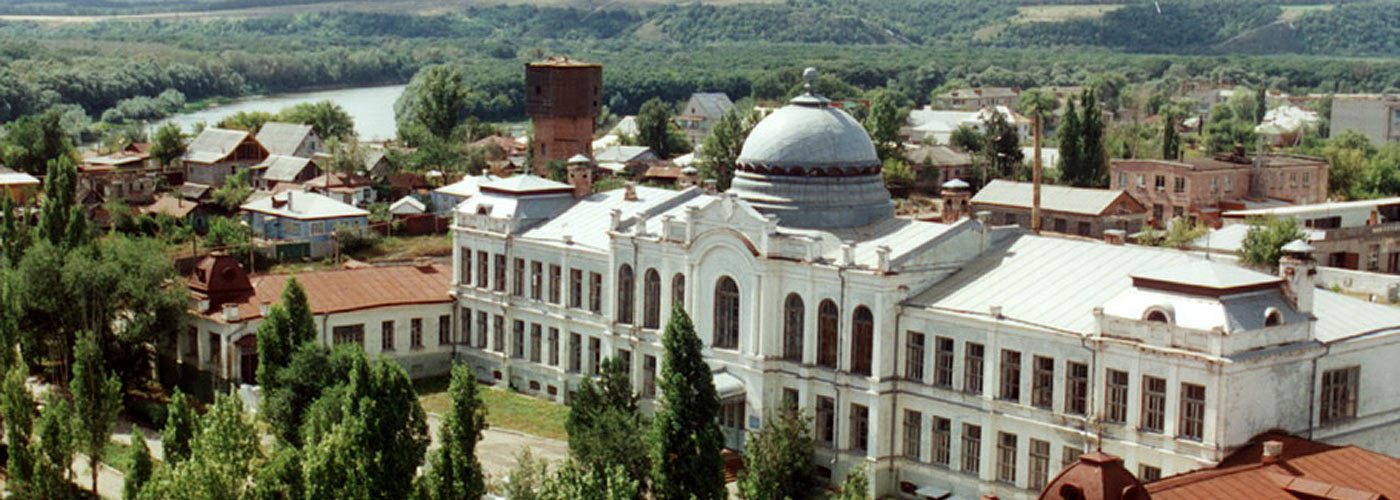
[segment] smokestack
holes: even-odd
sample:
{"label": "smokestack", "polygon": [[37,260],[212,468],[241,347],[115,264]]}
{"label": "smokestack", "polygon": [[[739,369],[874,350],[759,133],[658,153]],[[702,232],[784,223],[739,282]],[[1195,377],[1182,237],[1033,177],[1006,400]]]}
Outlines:
{"label": "smokestack", "polygon": [[630,181],[625,184],[624,199],[626,201],[638,201],[638,198],[636,190],[637,188],[637,183],[634,181]]}
{"label": "smokestack", "polygon": [[1279,461],[1283,452],[1283,442],[1275,440],[1271,440],[1263,443],[1261,458],[1261,463],[1266,465],[1276,463]]}

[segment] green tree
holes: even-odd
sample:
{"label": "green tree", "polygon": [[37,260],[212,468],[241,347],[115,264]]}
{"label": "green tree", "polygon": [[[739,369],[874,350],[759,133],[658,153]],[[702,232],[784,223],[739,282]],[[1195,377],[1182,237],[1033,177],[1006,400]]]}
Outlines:
{"label": "green tree", "polygon": [[986,130],[984,134],[985,145],[982,149],[986,162],[989,167],[993,178],[1004,178],[1012,176],[1016,166],[1020,164],[1024,155],[1020,147],[1019,133],[1014,125],[1010,122],[1005,114],[998,112],[991,112],[985,124]]}
{"label": "green tree", "polygon": [[5,375],[3,387],[0,391],[0,411],[4,417],[5,440],[7,445],[6,490],[12,498],[29,498],[35,487],[35,474],[38,460],[36,454],[31,451],[33,424],[36,405],[26,383],[29,375],[23,363],[11,367]]}
{"label": "green tree", "polygon": [[233,174],[226,177],[223,185],[216,187],[211,193],[212,200],[221,208],[230,213],[237,212],[247,200],[254,190],[249,177],[249,170],[241,169]]}
{"label": "green tree", "polygon": [[72,413],[68,404],[61,396],[49,395],[47,403],[34,425],[34,435],[39,441],[30,443],[31,449],[29,455],[36,459],[33,484],[38,498],[75,498],[73,485],[69,480],[74,449],[73,440]]}
{"label": "green tree", "polygon": [[652,425],[652,493],[659,500],[717,500],[725,497],[722,460],[720,454],[724,439],[717,423],[719,403],[710,368],[703,359],[701,342],[685,309],[676,303],[662,339],[664,354],[658,385],[661,391]]}
{"label": "green tree", "polygon": [[465,364],[454,364],[448,391],[451,403],[439,431],[440,447],[432,452],[428,460],[429,466],[422,479],[429,497],[423,500],[464,500],[480,498],[486,491],[484,474],[476,455],[476,446],[482,437],[482,433],[488,426],[486,419],[487,410],[480,396],[480,390],[470,367]]}
{"label": "green tree", "polygon": [[330,100],[308,103],[301,103],[282,110],[278,114],[278,119],[284,121],[311,125],[318,136],[324,139],[336,139],[343,140],[353,138],[355,134],[353,119],[343,107]]}
{"label": "green tree", "polygon": [[333,350],[312,342],[306,342],[297,347],[287,365],[277,370],[276,381],[271,390],[265,390],[261,415],[269,424],[270,430],[284,442],[296,447],[304,446],[303,429],[307,414],[311,408],[323,394],[341,384],[346,380],[359,348],[347,346]]}
{"label": "green tree", "polygon": [[262,459],[257,430],[243,410],[241,400],[234,394],[218,394],[208,412],[199,419],[198,429],[190,444],[190,457],[178,462],[166,462],[157,467],[151,478],[142,488],[138,498],[142,500],[234,500],[248,497],[253,485],[252,479],[257,466]]}
{"label": "green tree", "polygon": [[1256,125],[1262,122],[1268,110],[1267,101],[1267,91],[1265,87],[1261,86],[1253,93],[1254,101],[1254,121]]}
{"label": "green tree", "polygon": [[247,247],[252,241],[251,229],[232,217],[216,217],[210,219],[209,228],[202,243],[205,249],[225,249],[236,255],[250,251]]}
{"label": "green tree", "polygon": [[1083,133],[1080,116],[1075,100],[1070,98],[1060,124],[1056,131],[1056,136],[1059,146],[1058,169],[1061,179],[1068,183],[1072,183],[1078,176],[1078,170],[1083,161],[1083,151],[1082,147]]}
{"label": "green tree", "polygon": [[73,425],[77,446],[88,456],[92,471],[92,492],[97,493],[98,465],[105,457],[105,452],[122,405],[121,382],[117,377],[106,373],[102,352],[95,334],[87,332],[79,332],[74,350],[73,378],[68,386],[74,397]]}
{"label": "green tree", "polygon": [[3,138],[0,142],[0,162],[12,169],[36,175],[44,173],[50,166],[50,162],[67,157],[71,157],[73,150],[70,138],[62,126],[62,115],[57,111],[49,111],[42,114],[23,116],[5,126]]}
{"label": "green tree", "polygon": [[281,304],[275,304],[270,307],[267,315],[258,326],[256,336],[259,363],[256,372],[256,381],[266,393],[277,389],[276,371],[289,364],[296,347],[291,338],[290,327],[291,321],[285,307]]}
{"label": "green tree", "polygon": [[1168,223],[1166,232],[1162,236],[1159,246],[1178,248],[1184,248],[1205,234],[1208,230],[1208,228],[1198,225],[1183,217],[1175,217]]}
{"label": "green tree", "polygon": [[1360,175],[1359,184],[1352,189],[1352,197],[1359,199],[1369,199],[1393,196],[1400,194],[1400,144],[1391,142],[1383,145],[1369,159],[1366,166]]}
{"label": "green tree", "polygon": [[839,492],[829,498],[829,500],[869,500],[869,483],[864,466],[854,468],[848,471],[845,479],[839,487]]}
{"label": "green tree", "polygon": [[79,247],[90,239],[90,228],[83,208],[76,198],[78,175],[77,168],[69,157],[65,156],[49,162],[44,189],[44,204],[42,205],[36,230],[37,237],[48,241],[63,251]]}
{"label": "green tree", "polygon": [[1162,121],[1161,138],[1162,149],[1161,154],[1163,159],[1172,160],[1180,160],[1182,152],[1183,140],[1177,128],[1189,111],[1188,103],[1175,101],[1167,103],[1160,107],[1159,114]]}
{"label": "green tree", "polygon": [[879,158],[883,161],[900,156],[902,146],[899,140],[899,132],[907,120],[908,112],[899,107],[897,94],[887,89],[879,89],[872,94],[870,111],[863,124],[874,144]]}
{"label": "green tree", "polygon": [[464,76],[460,69],[444,65],[434,65],[423,68],[414,79],[421,80],[421,84],[417,89],[413,103],[413,123],[420,124],[429,133],[440,140],[448,140],[460,121],[467,97],[467,92],[463,84]]}
{"label": "green tree", "polygon": [[0,196],[0,248],[4,259],[5,267],[11,267],[17,265],[21,260],[32,241],[32,235],[28,224],[29,218],[20,212],[27,210],[27,207],[18,207],[10,196]]}
{"label": "green tree", "polygon": [[198,431],[198,419],[189,397],[177,387],[172,394],[170,402],[167,406],[167,416],[161,436],[164,457],[165,463],[176,464],[190,457],[190,443]]}
{"label": "green tree", "polygon": [[571,402],[566,428],[569,438],[570,455],[578,466],[602,475],[609,466],[619,465],[625,468],[629,477],[645,477],[650,468],[647,444],[636,437],[644,434],[646,424],[639,410],[637,398],[630,384],[630,367],[620,358],[613,357],[603,361],[599,379],[586,378],[582,381]]}
{"label": "green tree", "polygon": [[505,498],[524,500],[542,500],[545,489],[551,479],[549,471],[549,464],[547,460],[535,456],[527,446],[514,455],[515,463],[508,472],[505,480],[500,487]]}
{"label": "green tree", "polygon": [[729,190],[734,174],[733,170],[746,139],[760,118],[755,110],[741,110],[736,107],[726,112],[713,127],[709,136],[705,138],[698,153],[700,174],[703,178],[716,180],[717,188],[722,191]]}
{"label": "green tree", "polygon": [[129,468],[124,480],[123,489],[123,499],[128,500],[135,500],[143,487],[152,475],[154,464],[142,431],[134,428],[131,439],[131,445],[127,452]]}
{"label": "green tree", "polygon": [[1101,109],[1098,104],[1095,89],[1086,90],[1081,100],[1082,106],[1079,126],[1081,131],[1080,154],[1081,163],[1074,171],[1077,175],[1068,182],[1074,185],[1084,187],[1102,187],[1107,185],[1107,152],[1105,146],[1105,125]]}
{"label": "green tree", "polygon": [[811,476],[814,443],[810,430],[810,419],[795,409],[783,409],[768,414],[760,431],[751,432],[745,447],[745,469],[739,473],[738,487],[741,498],[748,500],[804,500],[811,497],[814,482]]}
{"label": "green tree", "polygon": [[625,467],[615,464],[601,472],[588,470],[573,464],[566,464],[545,480],[538,495],[538,500],[633,500],[641,495],[641,482],[628,474]]}
{"label": "green tree", "polygon": [[669,158],[678,154],[683,154],[689,151],[690,147],[685,138],[672,124],[672,108],[659,98],[652,98],[643,104],[636,118],[638,133],[637,140],[643,145],[655,152],[663,158]]}
{"label": "green tree", "polygon": [[906,161],[896,158],[892,158],[884,161],[882,173],[886,186],[893,191],[896,190],[906,190],[912,188],[916,179],[915,173]]}
{"label": "green tree", "polygon": [[975,128],[965,125],[960,125],[950,134],[949,141],[950,145],[964,152],[971,153],[978,153],[982,151],[985,145],[986,141],[982,133]]}
{"label": "green tree", "polygon": [[268,461],[257,470],[254,482],[254,489],[250,497],[254,500],[301,500],[305,499],[302,471],[301,451],[296,447],[283,444],[278,444]]}
{"label": "green tree", "polygon": [[1276,269],[1281,255],[1281,248],[1290,242],[1306,238],[1296,219],[1289,217],[1280,218],[1255,218],[1248,221],[1250,227],[1241,244],[1239,255],[1241,262],[1250,266],[1269,269]]}
{"label": "green tree", "polygon": [[266,123],[277,119],[275,115],[269,112],[263,111],[239,111],[223,119],[215,125],[217,128],[239,130],[247,131],[252,134],[256,134],[261,128]]}
{"label": "green tree", "polygon": [[172,122],[159,127],[153,135],[149,153],[153,159],[157,160],[162,167],[169,167],[173,161],[181,157],[185,154],[188,145],[179,125]]}

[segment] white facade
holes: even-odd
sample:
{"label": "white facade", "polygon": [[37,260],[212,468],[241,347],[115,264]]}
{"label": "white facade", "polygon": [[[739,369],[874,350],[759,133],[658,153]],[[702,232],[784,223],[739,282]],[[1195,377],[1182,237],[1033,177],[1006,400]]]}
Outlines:
{"label": "white facade", "polygon": [[[741,195],[637,188],[587,195],[560,206],[559,188],[537,183],[538,191],[486,192],[469,199],[455,209],[453,286],[468,340],[460,351],[482,378],[502,380],[519,390],[559,401],[610,355],[630,359],[634,387],[651,402],[670,303],[679,300],[693,318],[723,400],[721,422],[731,447],[741,447],[743,431],[759,428],[762,416],[791,398],[816,417],[817,463],[837,483],[852,466],[868,466],[875,494],[894,494],[920,487],[942,488],[968,499],[990,492],[1008,499],[1033,498],[1067,460],[1100,446],[1138,474],[1169,475],[1212,464],[1257,433],[1276,428],[1327,441],[1359,444],[1384,453],[1400,453],[1400,398],[1391,397],[1382,380],[1392,379],[1400,311],[1313,289],[1308,263],[1292,261],[1285,280],[1172,251],[1034,236],[972,220],[938,224],[885,217],[858,227],[791,228]],[[781,173],[749,172],[753,182],[779,183]],[[1327,370],[1356,366],[1355,374]],[[811,168],[804,176],[830,175]]]}

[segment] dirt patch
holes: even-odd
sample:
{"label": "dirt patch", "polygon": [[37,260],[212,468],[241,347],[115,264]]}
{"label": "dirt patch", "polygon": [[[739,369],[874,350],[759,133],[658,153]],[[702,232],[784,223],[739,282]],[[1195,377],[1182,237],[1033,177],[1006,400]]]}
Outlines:
{"label": "dirt patch", "polygon": [[1096,19],[1101,17],[1105,14],[1122,8],[1123,4],[1102,4],[1100,5],[1057,5],[1023,6],[1018,8],[1018,15],[1012,19],[1012,23],[1047,22],[1060,22],[1079,19]]}

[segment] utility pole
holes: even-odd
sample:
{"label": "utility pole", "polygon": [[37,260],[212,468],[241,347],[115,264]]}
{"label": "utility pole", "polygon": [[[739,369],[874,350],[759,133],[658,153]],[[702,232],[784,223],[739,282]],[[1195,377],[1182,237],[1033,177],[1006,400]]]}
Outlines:
{"label": "utility pole", "polygon": [[1039,234],[1041,227],[1041,218],[1040,214],[1041,200],[1042,168],[1042,155],[1041,151],[1042,131],[1042,122],[1041,113],[1037,111],[1032,115],[1034,130],[1033,177],[1033,187],[1032,222],[1032,232]]}

